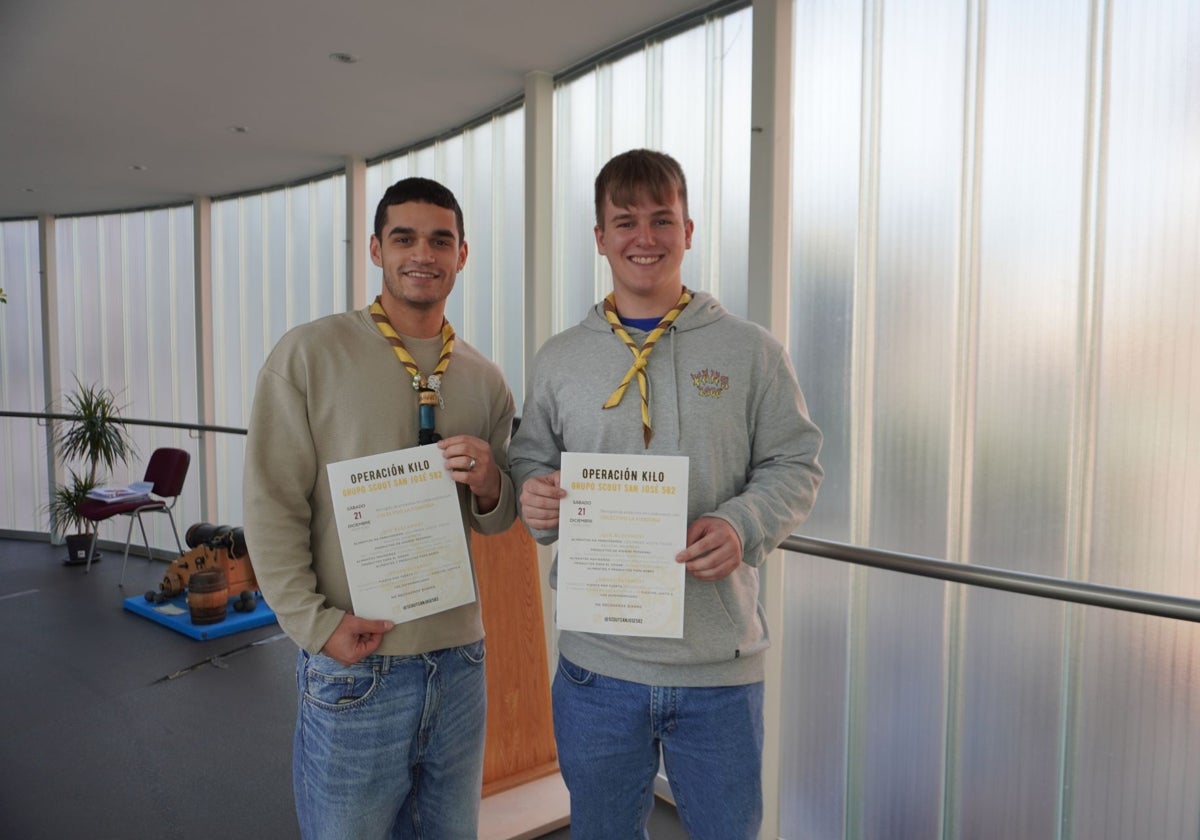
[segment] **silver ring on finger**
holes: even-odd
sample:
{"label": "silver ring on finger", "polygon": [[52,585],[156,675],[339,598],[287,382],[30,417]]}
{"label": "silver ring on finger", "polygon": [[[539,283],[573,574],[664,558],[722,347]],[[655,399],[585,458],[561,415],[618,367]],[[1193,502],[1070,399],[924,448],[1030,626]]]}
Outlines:
{"label": "silver ring on finger", "polygon": [[467,471],[473,471],[475,467],[477,462],[475,458],[471,456],[469,463],[467,467]]}

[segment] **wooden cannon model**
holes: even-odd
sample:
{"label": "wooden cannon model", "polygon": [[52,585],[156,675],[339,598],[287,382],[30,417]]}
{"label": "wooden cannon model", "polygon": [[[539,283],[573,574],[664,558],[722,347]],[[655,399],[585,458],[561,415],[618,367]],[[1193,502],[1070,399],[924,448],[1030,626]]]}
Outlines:
{"label": "wooden cannon model", "polygon": [[207,523],[196,523],[187,530],[185,541],[190,550],[171,562],[157,591],[146,592],[146,601],[161,603],[186,591],[193,624],[209,624],[225,620],[229,598],[236,598],[233,606],[238,612],[254,610],[257,605],[256,594],[258,587],[241,527],[218,526]]}

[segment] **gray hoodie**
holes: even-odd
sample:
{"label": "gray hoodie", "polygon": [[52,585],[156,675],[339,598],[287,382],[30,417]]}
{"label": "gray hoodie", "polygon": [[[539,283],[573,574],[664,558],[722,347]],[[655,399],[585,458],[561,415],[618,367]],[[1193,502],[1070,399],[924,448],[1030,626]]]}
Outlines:
{"label": "gray hoodie", "polygon": [[[758,599],[760,563],[809,515],[823,472],[817,461],[822,434],[809,419],[805,402],[783,347],[761,327],[732,315],[711,295],[698,291],[671,328],[659,340],[648,360],[649,400],[653,438],[644,448],[637,385],[632,383],[619,407],[601,409],[632,362],[632,352],[615,336],[597,304],[581,323],[548,340],[535,357],[520,426],[510,445],[512,475],[518,494],[526,479],[559,470],[561,452],[676,455],[689,457],[688,521],[711,515],[728,521],[741,539],[744,563],[731,575],[713,583],[686,577],[684,633],[682,640],[561,631],[558,650],[578,666],[613,677],[653,685],[694,686],[738,685],[761,680],[768,632]],[[540,544],[556,541],[557,530],[532,532]],[[630,334],[640,346],[646,335],[630,328]],[[557,559],[550,575],[555,586]]]}

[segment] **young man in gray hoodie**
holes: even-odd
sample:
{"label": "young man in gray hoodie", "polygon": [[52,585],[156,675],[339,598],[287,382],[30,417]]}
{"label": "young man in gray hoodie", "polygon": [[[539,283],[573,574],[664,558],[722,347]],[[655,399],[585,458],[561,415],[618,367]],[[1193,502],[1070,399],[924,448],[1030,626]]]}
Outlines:
{"label": "young man in gray hoodie", "polygon": [[561,452],[687,456],[689,460],[687,547],[673,559],[686,566],[683,637],[677,639],[560,631],[559,664],[552,693],[559,763],[570,794],[572,839],[644,838],[661,754],[682,823],[692,838],[757,838],[762,816],[761,772],[764,658],[769,636],[758,598],[761,562],[809,515],[823,472],[817,462],[822,436],[811,420],[785,351],[763,328],[731,315],[712,295],[683,288],[681,266],[695,227],[687,212],[686,178],[676,160],[660,152],[634,149],[610,160],[595,179],[596,243],[612,269],[614,289],[581,323],[548,340],[534,359],[522,420],[509,450],[523,518],[537,540],[546,545],[558,538]]}

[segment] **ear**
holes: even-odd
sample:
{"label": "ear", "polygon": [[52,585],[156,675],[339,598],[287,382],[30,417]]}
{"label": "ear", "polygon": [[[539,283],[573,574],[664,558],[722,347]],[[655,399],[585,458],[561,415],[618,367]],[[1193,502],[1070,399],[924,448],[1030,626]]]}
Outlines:
{"label": "ear", "polygon": [[685,230],[685,250],[691,249],[692,240],[692,236],[694,229],[694,223],[690,218],[686,220],[684,228]]}
{"label": "ear", "polygon": [[601,255],[606,255],[604,240],[604,229],[599,225],[594,226],[594,232],[598,253]]}
{"label": "ear", "polygon": [[370,252],[373,263],[378,267],[382,267],[381,250],[381,246],[378,238],[372,234],[370,242]]}
{"label": "ear", "polygon": [[468,245],[464,240],[460,246],[457,267],[456,271],[461,272],[466,264],[468,253]]}

